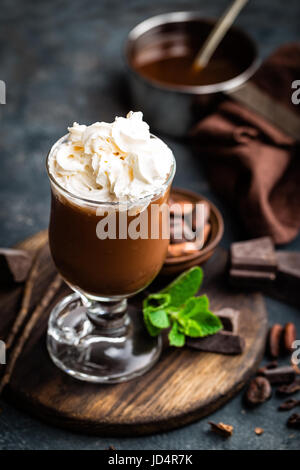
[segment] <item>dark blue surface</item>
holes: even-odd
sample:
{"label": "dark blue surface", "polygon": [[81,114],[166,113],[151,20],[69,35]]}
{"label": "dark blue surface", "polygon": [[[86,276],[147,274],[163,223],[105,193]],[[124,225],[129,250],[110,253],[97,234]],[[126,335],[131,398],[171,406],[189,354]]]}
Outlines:
{"label": "dark blue surface", "polygon": [[[44,163],[47,152],[54,141],[66,132],[66,126],[75,120],[81,123],[89,123],[99,120],[112,120],[116,114],[125,114],[128,110],[124,103],[124,65],[122,59],[122,46],[128,32],[136,23],[152,15],[173,10],[199,10],[207,17],[219,15],[227,4],[228,0],[135,0],[79,1],[65,2],[57,0],[41,1],[2,0],[0,23],[0,78],[7,84],[7,104],[0,107],[1,118],[0,225],[0,246],[9,246],[47,227],[49,212],[49,189]],[[300,449],[300,432],[286,429],[285,422],[289,414],[276,412],[279,401],[274,398],[262,407],[250,412],[243,409],[241,394],[211,416],[211,420],[234,424],[235,432],[232,438],[225,440],[211,434],[206,419],[172,432],[141,438],[106,439],[75,434],[48,426],[2,402],[0,418],[0,449],[102,449],[111,444],[120,449]],[[261,54],[263,58],[282,43],[299,40],[300,6],[299,0],[251,0],[237,23],[258,41]],[[167,140],[176,155],[178,169],[174,184],[197,191],[211,198],[221,209],[226,221],[226,229],[222,244],[226,247],[233,240],[244,236],[238,224],[220,199],[212,194],[197,162],[197,157],[183,143]],[[295,309],[271,299],[266,299],[270,322],[296,321],[300,332],[300,313]],[[300,250],[299,236],[287,249]],[[256,426],[264,427],[265,433],[259,437],[253,432]]]}

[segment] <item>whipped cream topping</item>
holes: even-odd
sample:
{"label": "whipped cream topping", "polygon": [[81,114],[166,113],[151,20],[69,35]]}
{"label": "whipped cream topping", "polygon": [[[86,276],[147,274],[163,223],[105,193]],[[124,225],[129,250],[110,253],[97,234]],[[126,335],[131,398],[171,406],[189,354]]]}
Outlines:
{"label": "whipped cream topping", "polygon": [[72,127],[68,127],[69,133],[67,140],[58,145],[54,145],[49,155],[49,171],[61,186],[76,196],[92,199],[96,201],[111,202],[119,201],[126,202],[133,202],[141,198],[157,193],[169,176],[173,162],[173,156],[171,150],[159,139],[150,135],[148,124],[143,121],[143,116],[141,112],[129,112],[126,118],[116,117],[114,123],[97,122],[89,126],[74,123]]}

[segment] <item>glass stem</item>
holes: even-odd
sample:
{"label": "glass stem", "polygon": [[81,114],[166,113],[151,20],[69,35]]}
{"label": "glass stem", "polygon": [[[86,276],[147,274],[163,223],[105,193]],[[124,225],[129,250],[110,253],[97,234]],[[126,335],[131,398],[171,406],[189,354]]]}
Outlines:
{"label": "glass stem", "polygon": [[82,300],[83,304],[86,308],[86,313],[90,321],[97,327],[101,329],[111,330],[115,330],[120,328],[125,327],[128,320],[127,309],[127,298],[119,301],[112,300],[102,301],[91,300],[82,295]]}

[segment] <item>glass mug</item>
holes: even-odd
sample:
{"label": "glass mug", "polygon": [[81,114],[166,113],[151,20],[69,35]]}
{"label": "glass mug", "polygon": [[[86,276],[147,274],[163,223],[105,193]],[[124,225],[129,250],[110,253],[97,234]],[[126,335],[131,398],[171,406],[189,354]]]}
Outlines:
{"label": "glass mug", "polygon": [[[142,312],[127,307],[127,299],[145,288],[156,276],[162,267],[167,251],[169,240],[163,232],[163,211],[151,209],[154,204],[160,209],[167,203],[176,166],[174,156],[168,178],[156,193],[133,202],[128,207],[122,202],[102,202],[79,197],[65,189],[57,182],[49,170],[49,160],[55,148],[66,140],[68,136],[63,136],[52,148],[47,158],[47,168],[51,189],[51,212],[49,230],[49,243],[52,256],[59,273],[74,292],[63,299],[54,308],[49,318],[47,345],[50,356],[57,366],[75,378],[91,382],[106,383],[115,383],[125,381],[143,374],[155,363],[161,352],[161,337],[150,337],[144,326]],[[141,213],[147,222],[148,232],[154,227],[155,237],[137,238],[119,236],[120,220],[125,220],[126,233],[131,223],[135,223]],[[115,232],[112,238],[99,237],[98,224],[110,215],[116,218]]]}

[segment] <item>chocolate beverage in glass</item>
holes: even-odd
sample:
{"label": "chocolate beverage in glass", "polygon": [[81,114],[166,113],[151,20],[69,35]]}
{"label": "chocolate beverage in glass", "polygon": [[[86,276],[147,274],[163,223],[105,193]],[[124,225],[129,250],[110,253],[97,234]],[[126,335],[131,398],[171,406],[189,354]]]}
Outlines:
{"label": "chocolate beverage in glass", "polygon": [[159,272],[166,256],[169,240],[167,201],[175,171],[175,161],[171,150],[158,138],[150,134],[148,125],[143,121],[141,113],[129,113],[126,118],[116,118],[112,124],[101,122],[86,127],[75,123],[69,130],[69,134],[61,138],[52,148],[46,160],[51,189],[51,213],[49,229],[49,240],[52,257],[59,272],[74,292],[57,304],[50,315],[47,341],[49,353],[55,364],[71,375],[82,380],[109,383],[125,381],[142,374],[152,366],[158,358],[161,350],[161,339],[148,336],[142,321],[142,312],[128,311],[127,298],[145,288]]}

